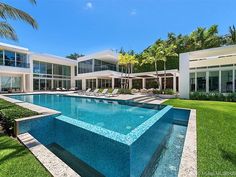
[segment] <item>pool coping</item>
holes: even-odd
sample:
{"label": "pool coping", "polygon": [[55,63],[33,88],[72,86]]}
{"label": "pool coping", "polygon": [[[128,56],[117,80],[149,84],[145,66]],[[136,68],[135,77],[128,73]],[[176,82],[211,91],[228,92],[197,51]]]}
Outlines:
{"label": "pool coping", "polygon": [[[175,108],[187,110],[190,110],[189,122],[188,123],[187,130],[185,138],[184,145],[179,168],[178,177],[197,177],[197,139],[196,114],[196,110],[194,109],[176,107],[172,107]],[[61,114],[60,112],[47,108],[29,103],[30,107],[23,104],[21,103],[27,103],[25,102],[14,99],[1,95],[0,94],[0,98],[31,110],[32,110],[42,114],[37,116],[36,116],[17,119],[17,122],[24,120],[35,118],[41,118],[50,115]],[[45,166],[44,162],[37,158],[41,163]],[[41,112],[38,112],[39,110],[35,107],[40,107]],[[50,153],[54,155],[54,154],[45,147],[49,152]],[[43,152],[42,154],[39,154],[39,156],[44,156]],[[53,163],[52,166],[56,165],[57,164]],[[109,99],[112,100],[117,101],[114,99]],[[18,95],[16,94],[10,94],[13,95]],[[62,163],[66,164],[62,161]],[[52,163],[52,161],[49,162]],[[37,94],[39,93],[34,93]],[[57,94],[59,93],[54,93]]]}
{"label": "pool coping", "polygon": [[54,154],[48,149],[34,138],[33,136],[28,133],[24,133],[17,136],[18,140],[29,149],[29,150],[37,159],[46,169],[52,176],[59,177],[79,177],[81,176],[72,169],[58,157]]}
{"label": "pool coping", "polygon": [[183,109],[187,110],[186,109],[190,110],[190,114],[188,123],[187,127],[187,131],[185,137],[184,145],[179,168],[178,177],[197,177],[197,134],[196,115],[196,110],[194,109],[182,108],[176,107],[174,108]]}

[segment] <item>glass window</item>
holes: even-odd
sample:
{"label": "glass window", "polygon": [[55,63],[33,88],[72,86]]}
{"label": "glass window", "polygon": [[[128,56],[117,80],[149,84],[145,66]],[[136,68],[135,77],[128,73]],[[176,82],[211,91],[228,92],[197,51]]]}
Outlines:
{"label": "glass window", "polygon": [[191,92],[195,92],[195,73],[190,73],[190,90]]}
{"label": "glass window", "polygon": [[33,89],[35,90],[39,90],[39,79],[33,79]]}
{"label": "glass window", "polygon": [[198,72],[197,75],[197,91],[204,92],[206,92],[206,72]]}
{"label": "glass window", "polygon": [[45,79],[40,79],[40,90],[45,90],[46,86],[46,82]]}
{"label": "glass window", "polygon": [[82,80],[77,80],[75,81],[76,89],[81,90],[82,90]]}
{"label": "glass window", "polygon": [[0,65],[3,65],[3,50],[0,50]]}
{"label": "glass window", "polygon": [[91,88],[91,89],[95,89],[96,87],[96,79],[86,79],[86,89]]}
{"label": "glass window", "polygon": [[51,63],[47,63],[47,72],[45,73],[49,74],[52,74],[52,64]]}
{"label": "glass window", "polygon": [[94,71],[110,70],[116,71],[116,65],[111,63],[105,62],[100,60],[94,59]]}
{"label": "glass window", "polygon": [[29,67],[27,61],[27,55],[25,54],[20,53],[16,53],[16,63],[17,67],[22,67],[26,68]]}
{"label": "glass window", "polygon": [[5,65],[8,66],[15,66],[15,52],[7,51],[5,51]]}
{"label": "glass window", "polygon": [[92,72],[92,70],[93,66],[92,68],[93,60],[92,59],[90,60],[79,62],[78,63],[78,71],[79,75],[81,73],[87,73]]}
{"label": "glass window", "polygon": [[21,87],[21,78],[19,77],[12,77],[12,88],[16,89],[20,89]]}
{"label": "glass window", "polygon": [[75,66],[74,68],[75,72],[74,70],[74,76],[77,76],[77,66]]}
{"label": "glass window", "polygon": [[40,66],[39,61],[33,61],[33,73],[40,73]]}
{"label": "glass window", "polygon": [[217,91],[215,92],[219,91],[219,71],[212,71],[210,72],[209,73],[209,90],[210,92],[214,92]]}
{"label": "glass window", "polygon": [[233,71],[231,70],[227,70],[229,71],[221,71],[221,92],[224,93],[232,92],[233,90],[233,86],[232,79]]}
{"label": "glass window", "polygon": [[50,80],[46,80],[46,90],[51,90],[52,88],[52,81]]}
{"label": "glass window", "polygon": [[1,85],[2,91],[9,91],[7,90],[11,89],[11,77],[6,76],[2,76],[4,77],[1,77]]}
{"label": "glass window", "polygon": [[45,74],[47,73],[47,63],[43,62],[40,62],[40,73]]}

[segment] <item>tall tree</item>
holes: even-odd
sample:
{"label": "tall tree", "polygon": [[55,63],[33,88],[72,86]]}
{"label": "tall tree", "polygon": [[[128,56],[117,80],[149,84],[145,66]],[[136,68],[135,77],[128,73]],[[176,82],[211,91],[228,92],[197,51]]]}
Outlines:
{"label": "tall tree", "polygon": [[77,58],[85,56],[83,54],[79,54],[75,52],[76,53],[73,53],[65,57],[67,58],[75,60],[77,60]]}
{"label": "tall tree", "polygon": [[229,29],[229,33],[228,38],[229,40],[229,44],[236,44],[236,29],[234,25],[232,26],[230,26]]}
{"label": "tall tree", "polygon": [[[5,3],[1,2],[0,3],[0,18],[2,18],[2,21],[0,21],[0,37],[9,39],[14,40],[18,40],[17,34],[16,33],[14,29],[8,22],[8,20],[18,20],[23,21],[27,23],[33,27],[35,29],[39,28],[38,27],[38,25],[36,21],[27,13],[23,11]],[[34,0],[30,0],[31,3],[35,5],[36,3],[36,1]]]}
{"label": "tall tree", "polygon": [[[122,87],[124,88],[128,88],[128,83],[130,76],[130,75],[132,72],[132,67],[133,65],[138,63],[138,61],[135,56],[133,51],[128,52],[130,53],[120,53],[118,59],[119,59],[119,63],[122,67],[123,68],[125,68],[125,82],[123,82],[123,77],[121,78],[122,82]],[[122,70],[123,73],[123,69]]]}

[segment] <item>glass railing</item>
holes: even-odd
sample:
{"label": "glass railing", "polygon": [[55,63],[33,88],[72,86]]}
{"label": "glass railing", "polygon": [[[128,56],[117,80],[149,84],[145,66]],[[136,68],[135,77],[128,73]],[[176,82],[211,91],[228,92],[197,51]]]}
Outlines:
{"label": "glass railing", "polygon": [[30,68],[30,63],[27,63],[19,61],[15,62],[15,60],[4,59],[6,60],[4,62],[0,62],[0,65],[7,66],[15,67],[26,68]]}
{"label": "glass railing", "polygon": [[98,71],[109,70],[116,71],[116,66],[112,65],[102,65],[98,66],[94,66],[94,71]]}

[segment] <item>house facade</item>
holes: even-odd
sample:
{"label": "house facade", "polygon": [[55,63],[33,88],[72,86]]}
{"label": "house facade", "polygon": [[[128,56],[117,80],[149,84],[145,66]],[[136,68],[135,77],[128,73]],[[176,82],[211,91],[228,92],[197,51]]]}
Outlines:
{"label": "house facade", "polygon": [[188,99],[191,92],[204,92],[208,93],[212,92],[223,93],[230,93],[235,92],[236,88],[236,45],[228,46],[197,51],[194,52],[184,53],[180,55],[180,66],[179,70],[180,78],[180,89],[179,93],[181,98],[185,98]]}
{"label": "house facade", "polygon": [[[178,92],[181,98],[189,98],[190,92],[215,92],[228,93],[235,92],[236,88],[236,45],[180,54],[180,60],[179,69],[167,70],[166,73],[163,71],[158,71],[158,77],[155,71],[137,73],[133,73],[129,75],[124,74],[121,67],[118,62],[118,54],[111,50],[104,51],[81,57],[76,60],[66,58],[53,55],[31,52],[29,49],[4,43],[0,43],[0,93],[13,92],[27,92],[53,90],[59,88],[63,88],[67,90],[71,88],[76,88],[80,90],[85,90],[88,88],[121,88],[124,82],[128,83],[129,88],[143,89],[158,88],[163,90],[164,80],[164,75],[166,75],[166,88],[174,90],[174,92]],[[159,85],[157,85],[157,78],[159,81]]]}

